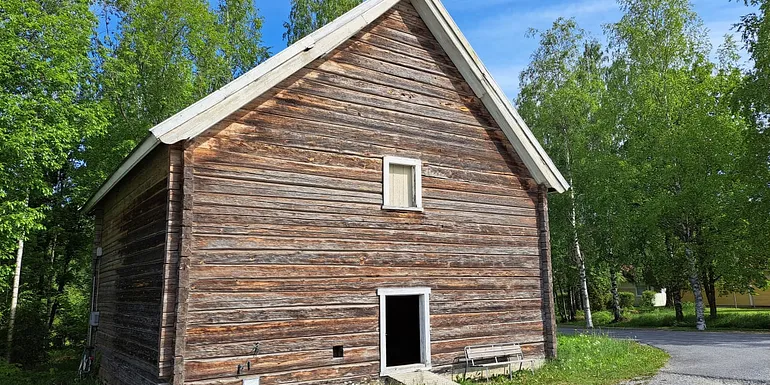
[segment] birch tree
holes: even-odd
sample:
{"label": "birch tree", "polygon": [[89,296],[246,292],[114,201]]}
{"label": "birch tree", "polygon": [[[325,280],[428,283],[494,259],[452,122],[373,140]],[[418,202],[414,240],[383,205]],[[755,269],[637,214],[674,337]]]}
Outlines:
{"label": "birch tree", "polygon": [[686,0],[621,0],[624,17],[609,28],[615,59],[625,66],[630,107],[619,123],[628,131],[629,158],[639,173],[640,189],[646,193],[640,209],[644,217],[654,220],[668,240],[672,257],[680,259],[686,268],[690,288],[695,296],[696,326],[700,331],[706,328],[703,296],[703,274],[712,255],[706,246],[711,230],[719,227],[719,219],[731,203],[729,198],[733,191],[733,181],[738,171],[736,166],[743,151],[742,131],[746,125],[728,109],[729,93],[716,68],[708,59],[710,49],[701,22]]}
{"label": "birch tree", "polygon": [[603,87],[601,77],[603,55],[599,44],[586,36],[573,20],[559,18],[549,30],[539,33],[531,30],[531,34],[539,36],[540,44],[532,56],[532,60],[520,76],[521,90],[516,102],[522,115],[532,128],[567,179],[571,186],[565,197],[552,197],[550,208],[554,218],[552,222],[554,237],[564,237],[569,240],[570,253],[576,264],[587,327],[593,328],[588,288],[586,257],[581,247],[581,229],[584,198],[582,165],[586,159],[586,131],[596,118],[595,114],[598,108],[598,96]]}

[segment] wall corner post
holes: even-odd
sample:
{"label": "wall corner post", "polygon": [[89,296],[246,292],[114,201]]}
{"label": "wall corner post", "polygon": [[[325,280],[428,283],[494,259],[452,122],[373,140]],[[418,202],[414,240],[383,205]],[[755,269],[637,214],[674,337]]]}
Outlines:
{"label": "wall corner post", "polygon": [[556,325],[551,255],[550,231],[548,213],[548,187],[541,185],[538,192],[537,214],[538,218],[539,244],[541,283],[541,309],[544,326],[543,330],[545,343],[545,356],[549,359],[553,359],[557,357]]}
{"label": "wall corner post", "polygon": [[173,370],[173,385],[183,385],[185,381],[185,360],[187,321],[189,290],[189,273],[192,244],[192,216],[194,183],[193,176],[193,149],[187,143],[182,150],[182,192],[181,196],[182,204],[181,232],[179,252],[178,277],[178,288],[176,302],[176,310]]}

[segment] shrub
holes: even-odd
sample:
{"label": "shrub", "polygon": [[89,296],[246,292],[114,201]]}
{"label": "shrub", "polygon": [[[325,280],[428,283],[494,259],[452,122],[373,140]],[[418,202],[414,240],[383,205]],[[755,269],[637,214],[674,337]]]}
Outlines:
{"label": "shrub", "polygon": [[53,326],[51,337],[51,344],[56,349],[60,349],[72,346],[81,346],[85,344],[84,340],[88,326],[90,301],[83,291],[73,287],[67,287],[63,295],[59,296],[60,306],[59,315]]}
{"label": "shrub", "polygon": [[592,290],[594,291],[589,291],[589,299],[593,310],[599,311],[604,310],[611,308],[611,306],[605,306],[609,303],[611,303],[612,297],[610,292],[608,291]]}
{"label": "shrub", "polygon": [[633,307],[635,300],[635,295],[634,293],[626,292],[619,292],[620,304],[621,308],[625,309]]}
{"label": "shrub", "polygon": [[[22,368],[31,368],[42,362],[46,359],[46,352],[49,342],[49,335],[47,332],[47,310],[44,303],[32,300],[22,297],[19,302],[16,315],[13,337],[13,346],[11,354],[11,362],[20,364]],[[3,319],[0,329],[0,335],[7,336],[7,319]],[[2,349],[4,354],[7,346],[3,337]],[[5,384],[1,380],[0,384]]]}
{"label": "shrub", "polygon": [[0,360],[0,381],[4,384],[8,383],[13,379],[20,377],[22,373],[21,369],[16,364],[10,364],[3,360]]}
{"label": "shrub", "polygon": [[80,351],[73,348],[64,350],[56,350],[49,352],[48,359],[37,366],[26,369],[18,364],[9,364],[0,358],[0,384],[5,385],[99,385],[102,383],[95,377],[79,378],[77,371],[80,358]]}
{"label": "shrub", "polygon": [[645,290],[642,295],[641,299],[640,306],[642,309],[649,310],[653,308],[654,306],[654,298],[656,294],[656,292],[649,290]]}
{"label": "shrub", "polygon": [[614,316],[612,312],[608,311],[599,311],[592,313],[592,315],[593,321],[595,326],[598,325],[606,325],[610,323],[614,320]]}

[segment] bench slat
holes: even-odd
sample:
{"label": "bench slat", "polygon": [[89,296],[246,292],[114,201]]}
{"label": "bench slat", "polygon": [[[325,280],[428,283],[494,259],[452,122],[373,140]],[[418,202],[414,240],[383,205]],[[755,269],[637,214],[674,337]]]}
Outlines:
{"label": "bench slat", "polygon": [[491,348],[475,349],[468,349],[469,354],[479,354],[500,353],[518,353],[522,352],[520,347],[511,348],[503,347],[489,347]]}
{"label": "bench slat", "polygon": [[518,360],[501,362],[497,362],[473,365],[473,366],[480,367],[484,367],[501,366],[511,364],[513,364],[535,362],[535,360],[533,359],[525,359],[521,360]]}
{"label": "bench slat", "polygon": [[465,354],[467,359],[492,359],[498,357],[517,355],[523,355],[521,348],[518,344],[501,344],[497,345],[489,345],[469,346],[465,348]]}

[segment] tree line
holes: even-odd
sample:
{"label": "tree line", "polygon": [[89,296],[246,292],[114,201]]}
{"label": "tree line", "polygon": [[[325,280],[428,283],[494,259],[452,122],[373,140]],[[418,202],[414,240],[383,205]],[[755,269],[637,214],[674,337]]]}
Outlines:
{"label": "tree line", "polygon": [[[261,31],[263,19],[253,0],[94,0],[0,0],[0,217],[0,291],[3,301],[0,310],[1,333],[0,347],[7,359],[30,366],[44,359],[49,350],[83,345],[88,320],[93,236],[91,220],[79,209],[129,152],[148,135],[148,129],[267,59],[273,50],[263,44]],[[292,0],[283,38],[290,44],[358,4],[361,0]]]}
{"label": "tree line", "polygon": [[[591,308],[609,308],[618,322],[622,316],[617,284],[621,278],[666,289],[680,322],[683,318],[681,297],[684,290],[693,292],[698,330],[706,329],[705,303],[709,305],[711,318],[717,315],[716,298],[719,293],[735,292],[746,293],[767,286],[770,269],[770,131],[770,48],[770,1],[746,0],[757,9],[734,22],[743,42],[726,35],[712,57],[712,46],[702,22],[687,0],[618,0],[623,13],[619,21],[603,26],[605,44],[585,33],[574,20],[560,18],[546,31],[530,31],[541,42],[521,76],[521,91],[516,100],[519,110],[573,187],[566,194],[551,197],[550,205],[556,308],[562,319],[574,321],[577,310],[584,311],[587,327],[593,327]],[[751,60],[741,60],[739,52],[742,43]]]}
{"label": "tree line", "polygon": [[[721,45],[718,63],[711,63],[703,29],[688,3],[682,0],[620,0],[625,16],[605,29],[610,43],[605,48],[588,36],[570,19],[558,19],[550,30],[532,33],[541,39],[530,66],[522,74],[522,89],[515,103],[573,186],[569,193],[550,197],[555,290],[566,314],[609,300],[600,296],[622,276],[644,277],[645,282],[678,290],[699,284],[708,289],[749,290],[762,284],[768,261],[761,236],[768,234],[768,112],[770,108],[770,42],[766,0],[746,0],[760,10],[737,22],[754,67],[741,69],[735,40]],[[262,44],[262,16],[252,0],[0,0],[0,257],[1,331],[0,348],[11,361],[32,365],[43,360],[50,350],[82,345],[87,325],[91,279],[92,223],[79,208],[153,126],[267,59],[274,50]],[[292,0],[283,38],[289,45],[358,4],[361,0]]]}

